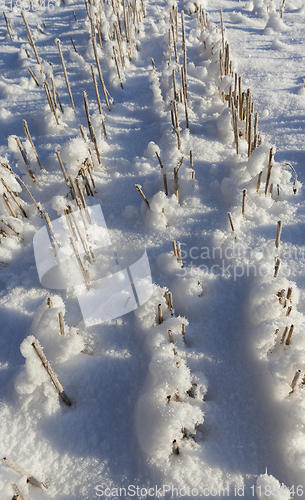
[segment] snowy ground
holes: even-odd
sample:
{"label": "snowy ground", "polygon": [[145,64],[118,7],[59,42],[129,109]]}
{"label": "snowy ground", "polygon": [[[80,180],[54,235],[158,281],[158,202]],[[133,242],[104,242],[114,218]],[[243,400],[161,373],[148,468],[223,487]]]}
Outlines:
{"label": "snowy ground", "polygon": [[[131,43],[127,43],[122,2],[93,4],[88,14],[101,23],[103,50],[95,29],[97,49],[105,84],[114,101],[107,107],[97,70],[91,39],[91,26],[83,1],[46,3],[36,13],[24,3],[25,16],[42,62],[38,65],[19,9],[5,3],[5,13],[13,28],[10,39],[4,19],[0,29],[1,46],[0,78],[1,178],[18,196],[26,218],[2,182],[0,204],[1,322],[0,353],[1,400],[0,452],[48,487],[40,490],[3,462],[0,472],[1,498],[10,500],[19,491],[20,498],[40,499],[147,498],[153,497],[174,498],[304,498],[305,478],[304,393],[305,260],[304,217],[304,121],[305,99],[303,60],[305,10],[302,0],[287,0],[281,21],[278,0],[200,0],[197,6],[206,10],[210,24],[202,21],[201,10],[196,13],[194,3],[182,2],[125,2],[129,20]],[[152,298],[138,309],[116,319],[86,328],[74,288],[68,284],[66,290],[52,290],[39,284],[32,239],[45,222],[26,191],[5,165],[21,177],[43,212],[53,221],[63,215],[67,205],[78,210],[70,192],[70,181],[65,182],[55,151],[59,151],[69,177],[79,178],[88,206],[101,205],[112,242],[122,248],[147,248],[154,286]],[[240,152],[236,154],[231,111],[221,97],[235,84],[235,72],[242,77],[242,91],[250,87],[262,142],[248,158],[248,145],[244,137],[245,121],[238,119]],[[189,129],[186,123],[184,102],[177,102],[181,148],[171,122],[174,95],[172,71],[176,69],[177,91],[181,90],[181,68],[183,64],[181,10],[185,11]],[[62,402],[31,343],[39,342],[72,404],[68,407]],[[223,9],[224,41],[229,43],[233,74],[221,78],[219,57],[223,46],[219,9]],[[46,77],[52,91],[52,74],[65,113],[57,106],[58,126],[51,112],[42,83]],[[119,43],[111,39],[119,10],[124,64],[118,60],[122,81],[121,87],[113,55]],[[78,172],[88,157],[93,163],[94,188],[86,171],[94,196],[88,196]],[[89,135],[82,93],[86,91],[101,161],[100,165]],[[169,28],[176,37],[175,14],[170,21],[171,7],[178,7],[178,64],[172,47],[169,65]],[[89,65],[94,65],[108,137],[104,136]],[[60,39],[76,111],[72,108],[55,39]],[[26,120],[43,169],[40,168],[22,125]],[[17,147],[16,134],[24,146],[34,180]],[[184,157],[179,172],[179,202],[175,194],[174,169]],[[172,240],[180,242],[183,264],[182,268],[173,252]],[[275,152],[266,196],[267,170],[271,146]],[[167,309],[165,291],[172,292],[174,311]],[[275,245],[278,220],[283,223],[279,248]],[[58,313],[64,314],[65,336],[60,335]],[[149,209],[134,186],[140,184],[150,204]],[[158,324],[158,304],[162,304],[164,322]],[[275,258],[281,259],[278,276],[274,278]],[[8,197],[17,217],[10,212],[2,193]],[[290,386],[297,370],[302,370],[295,387]],[[102,254],[96,258],[101,269],[107,263]],[[168,197],[164,193],[163,173],[167,175]],[[280,343],[286,326],[292,335]],[[243,189],[246,193],[245,217],[242,213]],[[83,125],[88,142],[81,137],[79,124]],[[229,226],[228,211],[232,214],[235,231]],[[192,150],[195,176],[189,166]],[[39,83],[38,87],[27,68],[31,68]],[[164,165],[161,171],[156,152]],[[257,194],[258,176],[262,181]],[[182,325],[186,328],[183,342]]]}

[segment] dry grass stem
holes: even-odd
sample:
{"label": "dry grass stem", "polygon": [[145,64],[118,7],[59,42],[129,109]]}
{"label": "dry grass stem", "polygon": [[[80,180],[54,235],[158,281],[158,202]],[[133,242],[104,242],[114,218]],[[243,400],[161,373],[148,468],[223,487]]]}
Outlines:
{"label": "dry grass stem", "polygon": [[33,342],[32,345],[35,351],[39,357],[41,361],[43,366],[51,379],[51,380],[56,388],[62,400],[67,406],[71,406],[71,402],[68,397],[65,393],[62,386],[59,381],[57,377],[51,367],[41,348],[41,347],[38,342]]}
{"label": "dry grass stem", "polygon": [[287,328],[286,326],[282,335],[280,343],[283,344],[284,342],[289,329],[288,325]]}
{"label": "dry grass stem", "polygon": [[103,78],[101,69],[98,57],[95,39],[93,38],[92,37],[92,42],[95,58],[99,76],[103,91],[105,99],[106,104],[109,110],[110,110],[110,106],[108,98],[108,92],[105,85]]}
{"label": "dry grass stem", "polygon": [[235,230],[231,214],[232,213],[228,212],[228,216],[232,231],[235,232]]}
{"label": "dry grass stem", "polygon": [[183,263],[182,262],[181,249],[180,242],[177,242],[177,258],[178,262],[181,266],[181,268]]}
{"label": "dry grass stem", "polygon": [[275,243],[276,248],[278,249],[280,241],[281,234],[282,228],[282,221],[278,221],[277,226],[277,231]]}
{"label": "dry grass stem", "polygon": [[19,236],[19,234],[12,226],[12,225],[7,222],[1,218],[0,217],[0,222],[6,226],[11,230],[18,236]]}
{"label": "dry grass stem", "polygon": [[170,343],[174,343],[172,334],[171,330],[168,330],[168,334]]}
{"label": "dry grass stem", "polygon": [[89,109],[86,92],[84,90],[83,94],[84,104],[86,115],[89,131],[91,140],[94,145],[99,165],[100,163],[101,165],[101,159],[99,151],[95,134],[93,126],[92,127],[90,116]]}
{"label": "dry grass stem", "polygon": [[163,319],[162,304],[158,304],[158,323],[159,325],[163,323]]}
{"label": "dry grass stem", "polygon": [[60,57],[63,69],[65,79],[68,92],[71,103],[74,113],[76,113],[76,111],[72,95],[71,91],[68,77],[66,69],[65,62],[63,58],[62,52],[59,39],[56,41]]}
{"label": "dry grass stem", "polygon": [[273,154],[273,148],[271,148],[270,151],[269,156],[269,160],[267,174],[265,189],[265,195],[267,195],[268,189],[271,173],[272,166]]}
{"label": "dry grass stem", "polygon": [[246,201],[246,197],[247,191],[245,188],[243,191],[242,206],[242,216],[245,217],[245,213]]}
{"label": "dry grass stem", "polygon": [[179,448],[176,440],[174,440],[173,443],[173,453],[174,455],[178,455],[179,453]]}
{"label": "dry grass stem", "polygon": [[174,255],[177,259],[178,256],[177,249],[177,244],[175,240],[172,241]]}
{"label": "dry grass stem", "polygon": [[179,201],[179,188],[178,171],[178,167],[175,167],[174,170],[174,185],[175,193],[178,203]]}
{"label": "dry grass stem", "polygon": [[75,52],[78,53],[77,49],[76,48],[73,40],[71,36],[70,37],[71,43],[73,47]]}
{"label": "dry grass stem", "polygon": [[12,190],[10,188],[5,182],[3,178],[1,178],[1,181],[3,185],[14,201],[24,216],[24,217],[28,218],[27,217],[26,213],[19,201],[16,197]]}
{"label": "dry grass stem", "polygon": [[37,87],[38,86],[39,88],[39,83],[36,77],[33,72],[29,67],[28,70],[34,81]]}
{"label": "dry grass stem", "polygon": [[276,260],[274,272],[274,278],[277,278],[279,270],[280,264],[280,260],[278,257]]}
{"label": "dry grass stem", "polygon": [[186,329],[185,324],[182,324],[182,334],[183,340],[185,343],[185,333]]}
{"label": "dry grass stem", "polygon": [[63,313],[61,312],[59,312],[59,322],[60,332],[61,336],[65,336],[64,323],[63,317]]}
{"label": "dry grass stem", "polygon": [[9,200],[6,194],[4,192],[3,194],[3,198],[6,204],[11,215],[15,218],[17,218],[17,216],[11,205]]}
{"label": "dry grass stem", "polygon": [[17,485],[14,484],[12,485],[15,492],[16,493],[12,499],[13,500],[19,500],[19,497],[22,500],[30,500],[27,494],[22,491]]}
{"label": "dry grass stem", "polygon": [[64,166],[60,155],[59,151],[55,151],[56,155],[57,155],[58,161],[60,165],[63,175],[67,184],[69,184],[69,180]]}
{"label": "dry grass stem", "polygon": [[301,370],[297,370],[295,374],[291,384],[290,386],[292,390],[291,389],[290,394],[293,393],[300,378],[301,374]]}
{"label": "dry grass stem", "polygon": [[12,41],[12,35],[9,23],[8,22],[5,12],[3,10],[3,15],[5,20],[8,33],[9,36],[11,41]]}
{"label": "dry grass stem", "polygon": [[291,300],[292,292],[292,287],[289,287],[287,291],[287,300]]}
{"label": "dry grass stem", "polygon": [[52,236],[58,247],[62,247],[61,246],[57,238],[52,224],[48,214],[47,213],[43,213],[44,218],[46,222]]}
{"label": "dry grass stem", "polygon": [[135,186],[137,190],[140,194],[148,207],[149,209],[150,207],[149,203],[148,201],[142,190],[142,186],[138,184],[135,185]]}
{"label": "dry grass stem", "polygon": [[167,178],[166,174],[163,174],[164,190],[166,196],[168,196],[168,191]]}
{"label": "dry grass stem", "polygon": [[55,83],[54,77],[52,75],[51,77],[52,89],[53,95],[53,99],[55,107],[57,107],[56,104],[56,99],[57,101],[60,109],[63,114],[64,112],[59,96]]}
{"label": "dry grass stem", "polygon": [[118,76],[122,90],[124,88],[123,85],[120,71],[117,59],[116,50],[114,46],[112,47],[113,49],[113,53],[116,67],[118,75]]}
{"label": "dry grass stem", "polygon": [[59,125],[59,121],[56,113],[55,106],[55,105],[52,98],[50,89],[48,84],[46,80],[45,80],[43,84],[43,86],[45,90],[47,98],[51,112],[54,116],[57,125]]}
{"label": "dry grass stem", "polygon": [[39,488],[44,490],[47,487],[41,482],[36,479],[26,471],[17,464],[5,457],[4,458],[3,456],[2,461],[4,463],[17,473],[24,477],[26,477],[27,483],[31,484],[31,485]]}
{"label": "dry grass stem", "polygon": [[160,165],[161,169],[165,168],[163,166],[163,162],[162,164],[161,158],[158,152],[159,151],[156,151],[156,155]]}
{"label": "dry grass stem", "polygon": [[[36,47],[29,28],[28,24],[24,15],[24,13],[22,9],[21,11],[21,15],[23,19],[27,32],[30,44],[31,45],[33,50],[38,64],[41,66],[41,62],[37,52]],[[41,68],[41,72],[42,74],[42,70]]]}
{"label": "dry grass stem", "polygon": [[289,332],[285,342],[285,343],[288,347],[290,344],[291,338],[293,333],[294,327],[294,325],[292,324],[289,330]]}
{"label": "dry grass stem", "polygon": [[259,191],[261,182],[262,172],[263,174],[262,170],[258,175],[257,187],[256,192],[258,195]]}
{"label": "dry grass stem", "polygon": [[47,300],[47,304],[50,309],[51,307],[52,309],[53,305],[51,298],[48,298]]}
{"label": "dry grass stem", "polygon": [[33,150],[38,164],[40,168],[41,170],[42,168],[42,166],[40,161],[35,147],[30,134],[26,120],[23,120],[24,130],[31,145]]}

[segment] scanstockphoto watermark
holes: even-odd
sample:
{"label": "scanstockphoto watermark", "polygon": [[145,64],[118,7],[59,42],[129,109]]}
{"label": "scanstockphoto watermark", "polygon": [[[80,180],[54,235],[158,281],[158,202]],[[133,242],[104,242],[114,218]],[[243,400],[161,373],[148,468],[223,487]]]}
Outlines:
{"label": "scanstockphoto watermark", "polygon": [[210,247],[204,246],[200,247],[196,246],[189,247],[186,243],[180,243],[181,253],[182,269],[177,272],[177,276],[182,277],[189,275],[195,275],[199,270],[206,274],[211,274],[235,279],[245,276],[259,276],[264,277],[269,276],[273,273],[276,259],[279,259],[281,263],[281,275],[287,277],[292,273],[289,264],[292,260],[298,261],[305,260],[305,247],[285,247],[276,249],[274,245],[265,245],[254,247],[245,246],[237,243],[233,246],[222,247],[218,246]]}
{"label": "scanstockphoto watermark", "polygon": [[126,487],[105,487],[102,485],[95,486],[96,496],[106,498],[161,498],[165,497],[175,499],[173,498],[193,497],[195,498],[199,496],[204,497],[229,497],[230,493],[229,487],[225,488],[214,488],[206,487],[202,488],[190,487],[182,487],[178,488],[173,485],[164,485],[160,486],[156,485],[151,487],[141,487],[134,485],[129,485]]}
{"label": "scanstockphoto watermark", "polygon": [[55,8],[55,0],[1,0],[1,7],[2,11],[13,11],[14,8],[20,11],[29,12],[34,12],[47,10],[52,12]]}

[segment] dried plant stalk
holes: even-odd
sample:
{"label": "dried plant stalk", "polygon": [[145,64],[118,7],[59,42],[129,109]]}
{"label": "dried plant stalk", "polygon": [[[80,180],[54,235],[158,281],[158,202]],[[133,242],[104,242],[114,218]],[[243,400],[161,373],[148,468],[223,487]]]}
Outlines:
{"label": "dried plant stalk", "polygon": [[185,324],[182,324],[182,336],[185,343],[185,333],[186,329]]}
{"label": "dried plant stalk", "polygon": [[287,291],[287,300],[291,300],[292,292],[292,287],[289,287]]}
{"label": "dried plant stalk", "polygon": [[259,191],[261,182],[262,172],[263,174],[262,170],[258,175],[257,187],[256,192],[258,195]]}
{"label": "dried plant stalk", "polygon": [[248,136],[248,157],[250,157],[252,153],[253,147],[253,117],[252,112],[249,116]]}
{"label": "dried plant stalk", "polygon": [[234,109],[233,115],[234,119],[233,122],[234,132],[236,147],[236,154],[239,155],[239,137],[238,124],[238,120],[237,111],[238,110]]}
{"label": "dried plant stalk", "polygon": [[51,307],[52,309],[53,305],[51,298],[48,298],[47,300],[47,304],[50,309]]}
{"label": "dried plant stalk", "polygon": [[118,75],[118,76],[122,90],[124,88],[123,85],[120,71],[117,59],[116,51],[114,46],[111,48],[113,49],[113,53],[116,67]]}
{"label": "dried plant stalk", "polygon": [[288,325],[287,328],[286,326],[282,335],[280,343],[283,344],[284,342],[289,329]]}
{"label": "dried plant stalk", "polygon": [[2,457],[2,462],[6,464],[8,466],[13,470],[22,476],[26,477],[28,483],[32,485],[41,489],[46,489],[46,486],[40,481],[39,481],[26,471],[17,464],[5,457]]}
{"label": "dried plant stalk", "polygon": [[235,230],[231,214],[232,213],[228,212],[228,216],[232,231],[234,232]]}
{"label": "dried plant stalk", "polygon": [[75,52],[78,53],[77,49],[76,48],[73,40],[71,36],[70,37],[71,43],[73,47]]}
{"label": "dried plant stalk", "polygon": [[3,197],[6,204],[9,210],[9,211],[14,218],[17,218],[17,216],[10,203],[8,198],[5,193],[3,193]]}
{"label": "dried plant stalk", "polygon": [[166,196],[168,196],[168,191],[167,178],[166,174],[163,174],[164,190]]}
{"label": "dried plant stalk", "polygon": [[290,394],[293,393],[300,378],[301,374],[301,370],[297,370],[295,374],[291,384],[290,386],[292,390],[291,389]]}
{"label": "dried plant stalk", "polygon": [[19,236],[19,234],[12,226],[12,225],[7,222],[1,218],[0,217],[0,222],[6,226],[10,229],[18,236]]}
{"label": "dried plant stalk", "polygon": [[280,260],[278,257],[276,260],[274,272],[274,278],[277,278],[279,270],[280,264]]}
{"label": "dried plant stalk", "polygon": [[173,454],[178,455],[179,453],[179,448],[176,440],[174,440],[173,443]]}
{"label": "dried plant stalk", "polygon": [[87,98],[86,92],[84,91],[83,93],[84,105],[87,119],[90,136],[91,140],[94,145],[97,157],[99,164],[101,164],[101,159],[99,151],[95,134],[93,126],[92,126],[89,112],[89,108]]}
{"label": "dried plant stalk", "polygon": [[33,72],[29,67],[28,70],[34,81],[37,87],[38,86],[39,88],[39,83],[36,77]]}
{"label": "dried plant stalk", "polygon": [[1,181],[3,185],[6,189],[7,191],[10,195],[18,207],[21,211],[24,216],[24,217],[28,218],[27,217],[26,213],[19,201],[16,197],[12,190],[10,188],[5,182],[3,178],[1,178]]}
{"label": "dried plant stalk", "polygon": [[158,304],[158,323],[159,325],[163,323],[163,317],[162,308],[162,304],[160,304],[162,303]]}
{"label": "dried plant stalk", "polygon": [[102,125],[104,136],[107,137],[105,125],[103,117],[103,113],[100,98],[97,83],[93,65],[91,65],[91,69],[92,77],[94,85],[97,103],[98,105],[99,112],[101,116]]}
{"label": "dried plant stalk", "polygon": [[267,174],[265,189],[265,195],[267,195],[268,189],[271,173],[272,166],[273,152],[273,148],[271,148],[270,151],[269,156],[269,160]]}
{"label": "dried plant stalk", "polygon": [[281,234],[282,228],[282,221],[278,221],[277,226],[277,231],[275,243],[275,247],[278,249],[280,241]]}
{"label": "dried plant stalk", "polygon": [[59,151],[55,151],[56,155],[57,155],[58,161],[60,165],[63,175],[67,184],[69,183],[69,180],[64,166],[60,155]]}
{"label": "dried plant stalk", "polygon": [[175,167],[174,170],[174,184],[175,194],[177,198],[178,203],[179,201],[179,188],[178,171],[178,167]]}
{"label": "dried plant stalk", "polygon": [[42,215],[42,212],[40,208],[32,195],[26,185],[18,175],[14,173],[10,166],[8,164],[2,163],[1,164],[1,165],[10,171],[14,176],[24,187],[28,193],[33,202],[37,209],[40,214]]}
{"label": "dried plant stalk", "polygon": [[161,160],[161,158],[158,152],[159,151],[156,151],[156,155],[160,165],[161,169],[165,168],[164,167],[163,164]]}
{"label": "dried plant stalk", "polygon": [[55,107],[56,107],[56,99],[57,101],[60,109],[63,114],[64,112],[59,96],[55,83],[54,77],[51,74],[51,79],[53,95],[53,99]]}
{"label": "dried plant stalk", "polygon": [[52,224],[48,214],[47,213],[43,213],[44,218],[51,233],[53,238],[56,243],[58,247],[62,247],[61,246],[57,238]]}
{"label": "dried plant stalk", "polygon": [[11,41],[12,41],[12,36],[10,28],[5,12],[3,10],[3,15],[5,20],[8,33],[9,36]]}
{"label": "dried plant stalk", "polygon": [[31,145],[35,155],[37,162],[40,167],[41,170],[42,168],[42,166],[38,156],[37,152],[30,134],[26,120],[23,120],[24,130]]}
{"label": "dried plant stalk", "polygon": [[181,249],[180,242],[177,241],[177,258],[178,262],[181,266],[182,268],[182,262]]}
{"label": "dried plant stalk", "polygon": [[172,334],[171,330],[168,330],[168,334],[170,343],[174,343]]}
{"label": "dried plant stalk", "polygon": [[289,317],[291,313],[292,309],[292,306],[290,306],[287,308],[286,317]]}
{"label": "dried plant stalk", "polygon": [[59,121],[57,116],[54,103],[52,98],[50,89],[48,84],[47,81],[44,81],[43,85],[45,90],[48,101],[50,108],[52,114],[53,112],[54,117],[56,121],[57,125],[59,125]]}
{"label": "dried plant stalk", "polygon": [[168,291],[166,292],[165,293],[165,298],[168,309],[169,309],[172,313],[174,308],[173,306],[172,293]]}
{"label": "dried plant stalk", "polygon": [[24,493],[17,485],[13,484],[13,488],[16,494],[13,498],[12,500],[18,500],[20,498],[22,500],[30,500],[27,494]]}
{"label": "dried plant stalk", "polygon": [[57,41],[56,41],[60,57],[63,69],[65,79],[68,92],[71,103],[74,113],[76,113],[76,111],[72,95],[68,77],[66,69],[65,62],[63,58],[62,52],[60,44],[60,42],[57,38]]}
{"label": "dried plant stalk", "polygon": [[291,338],[293,333],[294,327],[293,323],[290,327],[288,335],[286,339],[285,343],[288,347],[290,344]]}
{"label": "dried plant stalk", "polygon": [[245,217],[245,213],[246,199],[247,190],[245,188],[243,191],[242,206],[242,216]]}
{"label": "dried plant stalk", "polygon": [[71,246],[72,244],[73,249],[77,262],[79,266],[87,289],[89,290],[90,288],[90,279],[88,271],[86,271],[83,264],[81,259],[74,241],[73,238],[70,238]]}
{"label": "dried plant stalk", "polygon": [[184,12],[182,9],[181,13],[182,31],[182,43],[183,57],[184,65],[183,63],[184,70],[183,87],[185,96],[185,100],[187,100],[187,64],[186,45],[185,29],[184,16]]}
{"label": "dried plant stalk", "polygon": [[150,207],[149,203],[148,201],[142,190],[142,186],[138,184],[135,185],[135,186],[137,190],[140,194],[148,207],[149,209]]}
{"label": "dried plant stalk", "polygon": [[190,150],[190,167],[193,171],[194,168],[193,159],[193,152],[194,151]]}
{"label": "dried plant stalk", "polygon": [[105,99],[106,104],[108,108],[109,110],[110,108],[108,97],[108,92],[105,85],[103,78],[101,69],[98,57],[97,51],[95,38],[92,38],[92,42],[95,58],[96,63],[100,80],[102,87]]}
{"label": "dried plant stalk", "polygon": [[[38,64],[41,66],[41,62],[37,52],[36,47],[29,28],[28,24],[24,15],[24,13],[22,9],[21,11],[21,15],[22,17],[26,28],[30,43],[32,47]],[[42,74],[42,70],[41,68],[41,72]]]}
{"label": "dried plant stalk", "polygon": [[63,317],[63,313],[61,312],[59,312],[59,322],[60,332],[61,336],[65,336],[64,322]]}
{"label": "dried plant stalk", "polygon": [[37,341],[36,341],[31,344],[39,357],[46,371],[51,379],[51,380],[56,388],[62,400],[67,406],[71,406],[71,402],[67,395],[65,393],[62,386],[59,381],[57,377],[51,367],[41,348],[41,347]]}
{"label": "dried plant stalk", "polygon": [[222,41],[222,45],[223,53],[225,48],[224,31],[223,14],[222,9],[220,9],[220,10],[221,27]]}
{"label": "dried plant stalk", "polygon": [[177,244],[175,240],[172,241],[174,255],[177,259],[178,256],[177,247]]}

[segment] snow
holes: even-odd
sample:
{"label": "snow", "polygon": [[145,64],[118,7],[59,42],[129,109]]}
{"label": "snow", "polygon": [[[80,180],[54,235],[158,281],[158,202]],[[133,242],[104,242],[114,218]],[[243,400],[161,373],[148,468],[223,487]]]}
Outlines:
{"label": "snow", "polygon": [[[1,381],[0,434],[2,457],[7,457],[47,486],[46,491],[35,487],[3,462],[0,474],[1,498],[12,500],[14,483],[29,499],[86,500],[98,497],[227,498],[304,498],[305,440],[304,433],[305,327],[304,200],[304,89],[302,69],[305,6],[301,0],[285,2],[282,18],[276,0],[216,0],[152,2],[55,2],[23,10],[42,64],[38,64],[18,7],[5,4],[11,38],[4,21],[1,26],[0,121],[1,198],[0,203],[0,309],[1,313],[0,372]],[[237,111],[239,150],[237,154],[229,92],[237,103],[238,84],[235,92],[235,72],[242,77],[242,92],[250,88],[261,138],[249,156],[245,122]],[[223,48],[219,9],[223,11],[224,41],[230,44],[231,73],[220,75],[220,53]],[[182,85],[184,66],[181,15],[183,9],[186,29],[187,119]],[[56,41],[60,42],[76,110],[72,109]],[[50,365],[72,406],[67,406],[50,378]],[[93,50],[92,29],[108,98],[107,105]],[[172,43],[170,55],[168,45],[175,35],[176,6],[178,23],[177,61]],[[49,106],[43,84],[47,79],[58,122]],[[103,111],[100,115],[90,67],[94,70]],[[41,169],[22,122],[26,121],[42,165]],[[58,151],[68,177],[74,181],[77,197],[59,166]],[[33,346],[40,346],[49,363],[47,371]],[[176,80],[178,124],[174,112],[173,72]],[[44,214],[49,215],[59,246],[46,226]],[[278,221],[283,222],[279,246],[275,245]],[[86,91],[91,126],[89,131],[84,105]],[[29,166],[18,148],[16,136],[20,138]],[[89,248],[79,239],[77,226],[81,227]],[[181,249],[181,260],[173,252],[173,240]],[[38,204],[38,208],[16,175],[20,177]],[[38,87],[27,69],[31,68],[38,81]],[[148,205],[134,186],[141,187]],[[72,239],[67,229],[72,219]],[[276,259],[280,268],[275,278]],[[64,111],[60,107],[53,80]]]}

